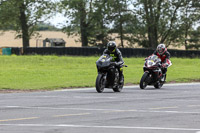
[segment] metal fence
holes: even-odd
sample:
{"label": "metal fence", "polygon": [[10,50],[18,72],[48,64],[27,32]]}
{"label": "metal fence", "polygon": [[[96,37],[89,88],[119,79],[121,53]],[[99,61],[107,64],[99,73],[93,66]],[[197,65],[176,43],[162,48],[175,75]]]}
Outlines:
{"label": "metal fence", "polygon": [[[12,48],[12,54],[21,55],[21,54],[28,55],[36,55],[34,54],[41,55],[63,55],[82,56],[98,56],[102,54],[104,50],[103,48],[89,47],[64,47],[66,48],[60,47],[44,47],[46,48],[40,47],[42,48],[28,48],[24,51],[21,49],[23,48]],[[122,53],[123,57],[146,57],[152,54],[154,50],[153,49],[135,48],[119,48]],[[172,58],[173,57],[187,57],[191,58],[200,57],[200,51],[190,50],[191,51],[181,50],[173,50],[169,49],[168,51],[170,52]],[[23,53],[21,52],[23,51]]]}

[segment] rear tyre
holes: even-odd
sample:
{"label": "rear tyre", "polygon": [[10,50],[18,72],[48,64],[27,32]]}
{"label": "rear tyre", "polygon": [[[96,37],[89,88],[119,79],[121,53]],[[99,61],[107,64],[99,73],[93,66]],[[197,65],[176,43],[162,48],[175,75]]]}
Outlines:
{"label": "rear tyre", "polygon": [[119,85],[113,88],[113,91],[116,92],[121,92],[123,88],[124,84],[124,76],[121,78],[123,78],[123,82],[121,83],[119,83]]}
{"label": "rear tyre", "polygon": [[159,82],[155,84],[154,87],[158,89],[160,89],[161,88],[163,84],[161,85],[162,84],[158,81]]}
{"label": "rear tyre", "polygon": [[166,78],[166,74],[165,73],[164,80],[163,81],[159,81],[159,83],[157,83],[153,86],[156,88],[160,89],[163,85],[165,82]]}
{"label": "rear tyre", "polygon": [[140,87],[141,89],[145,89],[148,83],[146,83],[146,80],[148,76],[148,72],[144,72],[144,73],[140,81]]}
{"label": "rear tyre", "polygon": [[102,74],[98,74],[97,78],[96,79],[96,90],[98,93],[102,93],[104,91],[105,85],[105,80],[103,75]]}

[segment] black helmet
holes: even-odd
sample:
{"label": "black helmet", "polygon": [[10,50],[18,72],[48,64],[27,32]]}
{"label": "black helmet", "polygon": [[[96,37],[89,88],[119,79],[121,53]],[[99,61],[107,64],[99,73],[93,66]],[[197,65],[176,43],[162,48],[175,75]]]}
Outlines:
{"label": "black helmet", "polygon": [[165,44],[159,44],[157,47],[157,52],[161,55],[163,55],[166,50],[167,50]]}
{"label": "black helmet", "polygon": [[116,47],[116,43],[113,41],[109,41],[107,45],[107,48],[110,53],[114,52]]}

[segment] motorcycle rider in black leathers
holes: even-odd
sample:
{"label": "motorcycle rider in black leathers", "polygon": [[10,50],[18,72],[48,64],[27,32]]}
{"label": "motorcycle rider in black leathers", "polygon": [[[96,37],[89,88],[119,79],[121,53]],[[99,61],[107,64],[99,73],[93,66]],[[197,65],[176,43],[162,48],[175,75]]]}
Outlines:
{"label": "motorcycle rider in black leathers", "polygon": [[119,79],[120,83],[123,83],[123,66],[122,66],[124,63],[122,55],[119,49],[117,48],[116,47],[116,43],[113,41],[109,41],[107,45],[107,49],[104,50],[103,54],[107,54],[113,57],[113,62],[114,60],[115,64],[119,71]]}
{"label": "motorcycle rider in black leathers", "polygon": [[157,48],[154,52],[153,54],[158,56],[161,60],[162,64],[161,69],[162,67],[163,77],[165,77],[167,70],[167,68],[170,64],[170,59],[169,61],[170,57],[170,53],[168,52],[166,46],[165,48],[165,44],[159,44],[157,47]]}

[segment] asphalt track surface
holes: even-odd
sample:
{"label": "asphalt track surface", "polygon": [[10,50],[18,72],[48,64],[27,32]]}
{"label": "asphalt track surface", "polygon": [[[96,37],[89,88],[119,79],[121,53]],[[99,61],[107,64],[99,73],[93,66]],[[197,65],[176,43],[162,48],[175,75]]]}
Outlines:
{"label": "asphalt track surface", "polygon": [[0,94],[0,133],[200,133],[200,83],[192,83],[188,84],[165,84],[162,89],[154,89],[153,87],[149,87],[145,90],[139,89],[139,86],[133,86],[125,87],[121,93],[115,93],[109,89],[105,89],[104,93],[97,93],[95,88],[56,91],[23,93],[18,93]]}

